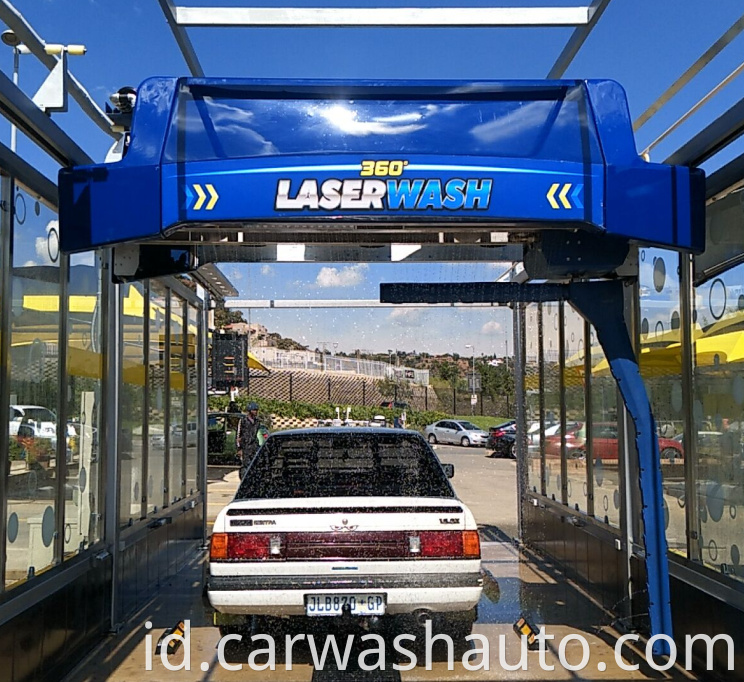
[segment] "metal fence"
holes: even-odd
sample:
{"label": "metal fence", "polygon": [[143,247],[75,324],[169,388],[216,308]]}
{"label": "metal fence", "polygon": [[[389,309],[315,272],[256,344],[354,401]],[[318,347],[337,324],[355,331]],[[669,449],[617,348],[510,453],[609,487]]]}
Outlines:
{"label": "metal fence", "polygon": [[[252,375],[240,391],[253,396],[284,401],[296,401],[312,403],[331,403],[346,405],[375,406],[394,399],[396,396],[384,395],[379,391],[378,380],[356,375],[333,374],[300,370],[294,371],[273,368],[271,374],[259,376]],[[399,396],[399,400],[418,410],[441,410],[442,406],[433,388],[428,386],[411,385],[405,395]]]}

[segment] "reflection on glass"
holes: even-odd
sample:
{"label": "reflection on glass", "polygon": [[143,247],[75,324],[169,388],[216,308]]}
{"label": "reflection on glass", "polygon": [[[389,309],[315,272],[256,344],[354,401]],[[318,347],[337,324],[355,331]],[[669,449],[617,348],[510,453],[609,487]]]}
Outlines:
{"label": "reflection on glass", "polygon": [[145,360],[144,349],[145,291],[141,283],[120,286],[121,329],[121,376],[119,390],[119,425],[118,442],[120,466],[119,476],[120,484],[120,510],[119,519],[121,527],[129,525],[141,517],[141,505],[143,486],[143,426],[145,411]]}
{"label": "reflection on glass", "polygon": [[150,309],[148,318],[149,330],[149,343],[147,365],[149,381],[149,391],[148,414],[149,419],[148,436],[148,472],[146,492],[147,496],[147,512],[150,513],[164,506],[166,489],[165,480],[165,414],[166,410],[165,377],[167,315],[167,302],[168,290],[159,282],[152,280],[149,285],[149,293]]}
{"label": "reflection on glass", "polygon": [[525,361],[525,390],[527,410],[528,484],[529,490],[540,494],[542,490],[541,482],[540,433],[539,363],[540,363],[538,304],[528,304],[525,309],[526,348]]}
{"label": "reflection on glass", "polygon": [[9,479],[7,485],[6,587],[12,585],[50,566],[54,561],[54,540],[59,510],[56,505],[57,487],[59,483],[56,451],[58,439],[66,429],[60,427],[56,414],[58,406],[60,267],[58,243],[58,224],[56,214],[22,191],[17,189],[15,196],[12,291],[5,304],[11,306],[10,366]]}
{"label": "reflection on glass", "polygon": [[592,384],[591,393],[594,512],[595,517],[615,527],[620,527],[621,500],[619,484],[619,425],[618,416],[617,385],[610,373],[609,366],[604,353],[598,341],[594,328],[590,327],[590,340],[592,374],[591,378]]}
{"label": "reflection on glass", "polygon": [[175,294],[171,293],[170,328],[170,375],[169,432],[170,436],[169,449],[169,466],[168,501],[173,502],[183,497],[184,454],[186,437],[184,430],[184,423],[186,387],[184,344],[185,303],[183,299]]}
{"label": "reflection on glass", "polygon": [[545,469],[546,491],[547,496],[558,501],[562,500],[561,489],[561,457],[560,408],[562,397],[560,393],[559,346],[559,303],[548,303],[543,305],[543,352],[544,376],[545,432]]}
{"label": "reflection on glass", "polygon": [[682,438],[684,414],[683,409],[681,372],[682,360],[680,330],[680,313],[679,258],[677,253],[658,249],[641,249],[639,272],[641,327],[641,345],[640,370],[649,393],[657,428],[663,485],[667,540],[670,550],[686,555],[686,525],[684,508],[678,503],[684,492],[684,464]]}
{"label": "reflection on glass", "polygon": [[101,428],[101,396],[103,372],[103,361],[101,335],[101,270],[99,258],[93,253],[71,255],[68,288],[67,413],[68,458],[66,487],[71,492],[65,502],[65,554],[71,556],[102,537],[101,457],[99,435]]}
{"label": "reflection on glass", "polygon": [[[703,562],[721,572],[743,579],[742,551],[744,547],[744,526],[739,515],[744,513],[744,348],[744,265],[740,265],[695,289],[695,313],[693,318],[694,360],[694,392],[693,415],[696,438],[696,481],[698,497],[699,536]],[[679,497],[675,505],[684,504],[684,497]]]}
{"label": "reflection on glass", "polygon": [[567,425],[565,434],[567,465],[567,499],[569,506],[586,513],[588,496],[586,456],[586,422],[584,354],[584,322],[582,317],[566,303],[564,307],[564,321],[565,325],[564,340],[564,360],[565,366],[564,377],[566,416]]}

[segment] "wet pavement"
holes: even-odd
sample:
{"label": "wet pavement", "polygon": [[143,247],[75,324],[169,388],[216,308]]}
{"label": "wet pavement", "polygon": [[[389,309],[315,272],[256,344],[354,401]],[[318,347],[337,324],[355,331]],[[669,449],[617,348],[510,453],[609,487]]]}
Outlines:
{"label": "wet pavement", "polygon": [[[456,474],[453,482],[462,500],[472,508],[481,529],[483,564],[486,580],[473,633],[483,638],[472,642],[455,642],[451,654],[442,642],[431,647],[430,661],[426,661],[426,633],[418,626],[402,624],[380,631],[380,641],[370,637],[368,633],[340,621],[291,625],[264,621],[254,624],[254,634],[271,634],[275,643],[275,670],[252,670],[268,661],[266,640],[258,640],[252,647],[230,641],[225,647],[224,663],[243,670],[226,670],[217,658],[219,635],[201,601],[206,554],[200,552],[174,579],[162,587],[156,598],[91,654],[65,682],[127,682],[259,680],[368,682],[431,680],[603,680],[692,679],[686,673],[653,671],[635,651],[623,646],[621,664],[641,664],[638,671],[621,670],[613,648],[619,634],[611,626],[613,618],[561,575],[555,567],[517,548],[512,539],[516,532],[516,467],[514,461],[488,459],[482,449],[439,446],[438,451],[441,461],[455,463]],[[188,669],[167,670],[155,652],[155,644],[164,631],[186,617],[190,620]],[[520,642],[512,627],[520,616],[556,638],[548,641],[545,652],[525,651],[527,670],[506,670],[522,658]],[[237,485],[237,473],[230,468],[210,467],[209,522],[232,496]],[[570,635],[581,635],[587,643],[588,662],[582,670],[566,670],[558,657],[560,641]],[[346,669],[341,671],[330,647],[324,665],[315,665],[329,634],[334,634],[340,660],[348,653]],[[580,641],[564,639],[565,659],[571,665],[579,664],[584,654]],[[398,645],[417,656],[416,666],[411,666],[411,656],[395,651],[396,636],[411,633],[417,640],[398,640]],[[167,659],[172,667],[185,665],[185,646]],[[287,663],[287,637],[308,636],[291,647],[291,670]],[[376,667],[384,651],[385,670],[363,670],[361,666]],[[411,670],[393,670],[393,663]],[[312,633],[314,650],[307,640]]]}

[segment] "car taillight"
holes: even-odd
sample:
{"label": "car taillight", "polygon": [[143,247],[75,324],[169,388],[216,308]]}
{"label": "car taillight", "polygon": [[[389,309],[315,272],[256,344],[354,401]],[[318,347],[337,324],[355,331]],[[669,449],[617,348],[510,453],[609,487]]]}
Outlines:
{"label": "car taillight", "polygon": [[270,534],[256,533],[232,533],[229,535],[228,548],[228,559],[249,561],[260,560],[265,560],[270,558],[271,538]]}
{"label": "car taillight", "polygon": [[467,530],[462,532],[463,556],[466,558],[480,558],[480,541],[478,532],[473,530]]}
{"label": "car taillight", "polygon": [[281,534],[259,533],[214,533],[212,537],[210,549],[210,561],[259,561],[284,558],[284,543]]}
{"label": "car taillight", "polygon": [[418,534],[420,539],[420,557],[425,558],[480,558],[480,547],[477,531],[423,531]]}
{"label": "car taillight", "polygon": [[210,548],[210,560],[214,561],[217,560],[226,560],[228,557],[228,537],[227,533],[213,533],[211,537]]}

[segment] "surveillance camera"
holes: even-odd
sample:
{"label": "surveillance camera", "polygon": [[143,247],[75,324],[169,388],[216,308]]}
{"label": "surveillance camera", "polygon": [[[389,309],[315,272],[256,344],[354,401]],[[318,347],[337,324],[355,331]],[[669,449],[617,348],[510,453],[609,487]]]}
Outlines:
{"label": "surveillance camera", "polygon": [[123,87],[109,97],[110,102],[122,113],[127,114],[132,113],[135,103],[136,103],[137,93],[135,89],[131,87]]}

